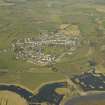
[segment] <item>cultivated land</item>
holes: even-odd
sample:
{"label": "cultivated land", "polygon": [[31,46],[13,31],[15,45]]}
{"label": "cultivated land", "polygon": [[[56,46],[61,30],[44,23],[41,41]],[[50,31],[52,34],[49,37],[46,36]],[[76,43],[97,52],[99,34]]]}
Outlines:
{"label": "cultivated land", "polygon": [[27,102],[22,98],[18,95],[14,93],[6,91],[2,91],[4,92],[0,92],[0,104],[3,105],[9,105],[13,104],[18,105],[27,105]]}
{"label": "cultivated land", "polygon": [[[0,0],[0,84],[1,82],[8,83],[15,83],[23,85],[33,90],[34,90],[38,87],[43,83],[46,82],[62,80],[66,79],[65,77],[69,76],[70,77],[75,74],[79,74],[82,72],[89,70],[88,60],[95,60],[97,64],[97,68],[98,72],[102,72],[105,73],[105,18],[105,1],[103,0],[52,0],[17,0]],[[48,35],[52,35],[61,32],[68,37],[69,37],[69,35],[74,37],[75,35],[79,36],[79,40],[81,44],[77,48],[76,46],[76,50],[71,53],[62,55],[60,57],[60,59],[55,65],[59,71],[60,72],[55,72],[50,69],[47,65],[39,65],[25,61],[22,59],[16,59],[16,54],[12,49],[12,44],[14,40],[23,40],[26,38],[36,38],[40,36],[44,36],[47,32]],[[49,47],[46,48],[48,49],[44,49],[44,53],[47,54],[60,54],[64,53],[65,48],[63,48],[58,52],[56,48],[52,49]]]}

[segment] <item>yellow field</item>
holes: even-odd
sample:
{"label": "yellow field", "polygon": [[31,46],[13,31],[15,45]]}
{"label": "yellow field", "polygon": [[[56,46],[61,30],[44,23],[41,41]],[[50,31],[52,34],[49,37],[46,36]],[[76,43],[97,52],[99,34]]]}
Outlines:
{"label": "yellow field", "polygon": [[12,92],[6,91],[1,91],[0,94],[0,105],[27,105],[27,101],[26,103],[25,99],[22,98],[18,95]]}
{"label": "yellow field", "polygon": [[74,25],[66,24],[62,24],[60,27],[60,32],[65,33],[63,34],[68,35],[79,36],[80,35],[80,31],[78,25]]}

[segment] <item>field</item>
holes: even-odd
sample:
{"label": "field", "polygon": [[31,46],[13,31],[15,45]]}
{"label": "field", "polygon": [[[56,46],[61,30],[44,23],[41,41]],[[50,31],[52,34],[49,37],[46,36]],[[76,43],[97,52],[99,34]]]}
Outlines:
{"label": "field", "polygon": [[[74,74],[78,74],[85,71],[89,70],[88,60],[93,59],[97,62],[97,69],[102,69],[97,71],[100,71],[105,72],[105,65],[104,67],[105,61],[104,57],[105,47],[105,9],[104,11],[105,5],[105,1],[103,0],[48,0],[0,0],[0,72],[0,83],[9,83],[20,84],[27,87],[32,90],[34,90],[40,86],[42,84],[48,82],[62,80],[66,80],[65,75],[69,77],[70,77]],[[45,33],[54,32],[63,24],[71,24],[74,26],[70,29],[68,30],[71,32],[76,30],[74,29],[80,29],[75,33],[80,33],[81,39],[81,46],[71,55],[65,55],[62,59],[61,61],[56,64],[55,65],[59,71],[60,72],[55,72],[51,70],[52,69],[46,66],[41,66],[29,63],[22,60],[17,60],[16,61],[14,52],[11,49],[11,44],[13,40],[15,40],[30,37],[36,37],[40,35],[40,33]],[[46,54],[49,50],[50,52],[49,47],[46,52]]]}
{"label": "field", "polygon": [[[93,102],[88,102],[86,103],[85,101],[85,105],[101,105],[99,104],[104,105],[105,102],[104,101],[100,101],[96,102],[97,101]],[[84,105],[84,103],[79,103],[81,104],[76,104],[79,105]]]}
{"label": "field", "polygon": [[12,105],[10,104],[14,105],[12,104],[19,105],[27,105],[27,102],[18,95],[17,95],[14,93],[6,91],[2,91],[4,92],[0,92],[0,104],[3,105]]}

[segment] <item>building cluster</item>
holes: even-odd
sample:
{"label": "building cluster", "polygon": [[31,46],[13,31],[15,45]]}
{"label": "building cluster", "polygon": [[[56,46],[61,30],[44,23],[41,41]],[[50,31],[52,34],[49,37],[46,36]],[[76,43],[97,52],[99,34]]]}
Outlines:
{"label": "building cluster", "polygon": [[79,85],[84,91],[105,91],[105,75],[102,73],[92,73],[86,72],[80,75],[76,75],[72,78],[71,79],[74,83]]}
{"label": "building cluster", "polygon": [[[32,38],[34,37],[29,38],[29,37],[27,38],[15,40],[12,44],[12,48],[16,54],[16,59],[20,59],[20,58],[29,62],[36,64],[44,64],[44,65],[49,63],[50,62],[56,61],[55,60],[59,57],[55,54],[50,54],[50,52],[48,53],[48,51],[47,52],[46,54],[45,49],[47,50],[49,50],[49,48],[51,52],[52,49],[55,48],[58,50],[59,53],[59,49],[65,49],[63,53],[65,53],[65,51],[68,51],[67,53],[71,53],[69,52],[71,48],[71,50],[76,48],[80,43],[79,41],[79,37],[77,36],[68,36],[63,34],[59,32],[60,33],[54,33],[52,32],[51,34],[47,34],[39,36],[40,37],[36,37]],[[59,56],[61,55],[60,53]]]}

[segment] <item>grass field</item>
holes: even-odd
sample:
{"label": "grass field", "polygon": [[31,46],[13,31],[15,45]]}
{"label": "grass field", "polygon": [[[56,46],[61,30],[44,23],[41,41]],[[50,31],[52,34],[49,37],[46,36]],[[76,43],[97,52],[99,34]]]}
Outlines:
{"label": "grass field", "polygon": [[[104,12],[105,1],[103,0],[52,0],[17,0],[0,0],[0,70],[6,69],[8,72],[0,76],[0,83],[15,83],[23,85],[33,90],[42,84],[42,83],[47,82],[60,80],[64,80],[66,76],[59,72],[54,72],[49,68],[36,65],[20,60],[16,60],[15,58],[15,54],[11,51],[11,42],[16,39],[20,39],[26,37],[37,37],[40,33],[47,32],[52,32],[56,30],[60,25],[65,24],[76,24],[80,30],[81,37],[82,43],[80,47],[75,51],[73,55],[68,55],[63,58],[60,62],[56,64],[56,66],[59,70],[64,71],[65,71],[68,76],[70,76],[75,73],[80,73],[89,69],[89,65],[87,63],[88,59],[95,58],[99,66],[98,68],[102,68],[104,72],[104,53],[105,49],[104,48],[101,52],[100,48],[104,45],[105,41],[102,37],[104,36],[105,30],[105,10]],[[92,45],[96,47],[92,47],[92,53],[88,53],[89,49]],[[90,45],[87,44],[88,40],[93,44]],[[100,24],[96,22],[98,21],[102,21],[102,23]],[[104,30],[99,30],[100,25],[103,29]],[[7,52],[3,51],[3,50],[7,49]]]}

